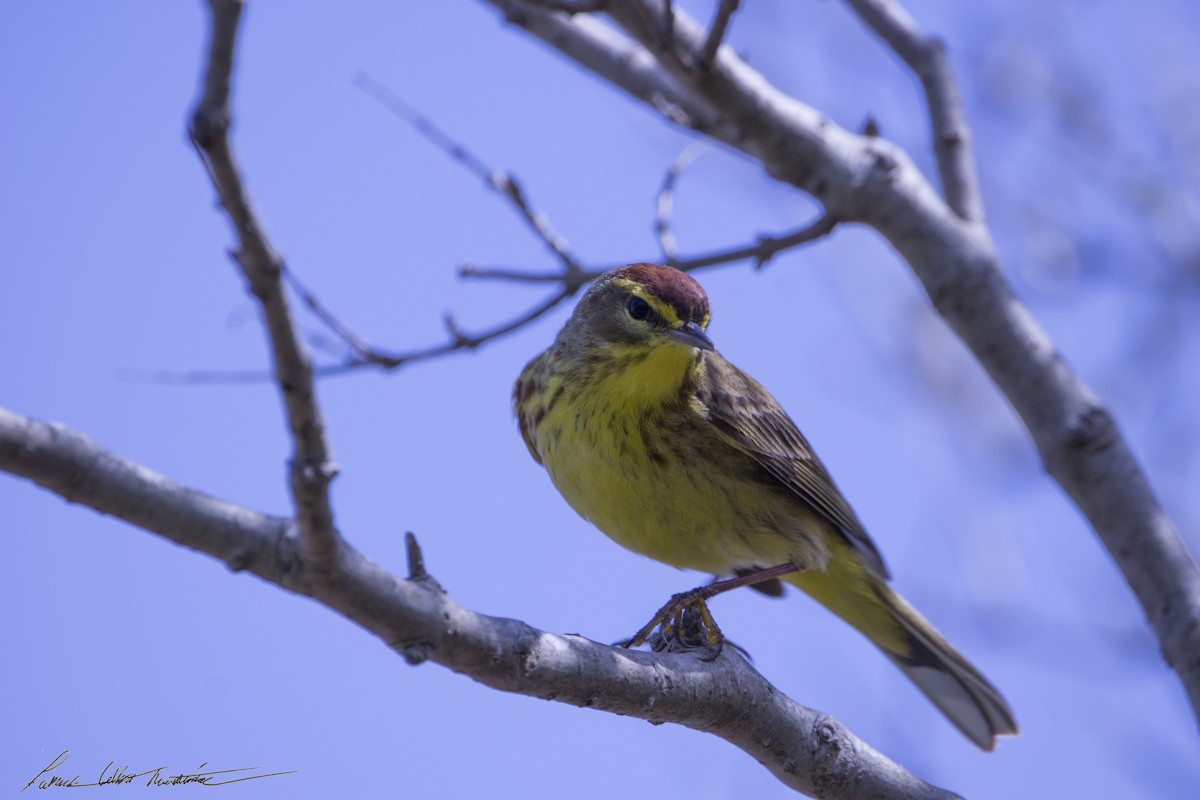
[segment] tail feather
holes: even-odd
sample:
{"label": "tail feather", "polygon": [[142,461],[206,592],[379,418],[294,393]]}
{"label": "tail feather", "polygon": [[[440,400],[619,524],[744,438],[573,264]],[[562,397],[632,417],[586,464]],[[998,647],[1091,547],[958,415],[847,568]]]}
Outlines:
{"label": "tail feather", "polygon": [[884,649],[885,653],[918,688],[975,744],[986,751],[993,750],[998,735],[1015,735],[1018,730],[1012,711],[996,688],[945,640],[910,606],[894,592],[885,586],[880,586],[883,599],[907,634],[908,652],[901,654]]}
{"label": "tail feather", "polygon": [[860,631],[887,655],[901,670],[965,736],[982,749],[992,751],[997,736],[1017,734],[1018,729],[1011,710],[999,692],[913,608],[852,556],[839,558],[834,556],[824,571],[806,571],[786,578]]}

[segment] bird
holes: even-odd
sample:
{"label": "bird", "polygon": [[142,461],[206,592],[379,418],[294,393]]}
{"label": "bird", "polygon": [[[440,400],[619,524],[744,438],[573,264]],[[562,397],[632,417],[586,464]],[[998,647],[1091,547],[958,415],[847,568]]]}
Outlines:
{"label": "bird", "polygon": [[628,644],[640,644],[654,626],[673,618],[677,625],[684,607],[697,607],[712,630],[716,629],[704,602],[719,591],[753,583],[775,595],[778,579],[799,588],[867,637],[974,745],[991,752],[998,737],[1019,732],[1012,711],[1000,692],[888,584],[890,576],[879,550],[798,427],[764,387],[720,355],[707,331],[712,312],[706,292],[693,277],[672,267],[639,262],[606,272],[595,278],[550,347],[528,363],[513,386],[513,405],[520,432],[533,458],[545,468],[558,492],[575,511],[623,547],[672,566],[730,578],[677,595]]}

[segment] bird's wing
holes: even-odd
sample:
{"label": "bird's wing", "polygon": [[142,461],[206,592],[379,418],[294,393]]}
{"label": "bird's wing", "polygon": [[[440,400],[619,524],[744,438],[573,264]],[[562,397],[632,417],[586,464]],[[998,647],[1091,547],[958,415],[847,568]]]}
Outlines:
{"label": "bird's wing", "polygon": [[536,444],[536,435],[534,429],[545,412],[537,395],[537,381],[536,376],[539,357],[527,365],[513,387],[513,408],[522,437],[533,459],[541,465],[542,460]]}
{"label": "bird's wing", "polygon": [[774,477],[833,525],[863,556],[867,564],[884,579],[890,576],[879,552],[855,514],[801,432],[775,399],[754,379],[715,353],[706,353],[704,378],[697,390],[697,397],[705,408],[709,421],[734,444],[748,453]]}

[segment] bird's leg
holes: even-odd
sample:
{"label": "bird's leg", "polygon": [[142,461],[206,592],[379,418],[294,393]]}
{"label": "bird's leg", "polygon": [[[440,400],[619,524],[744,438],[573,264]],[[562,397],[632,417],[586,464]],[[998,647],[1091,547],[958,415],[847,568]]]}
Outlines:
{"label": "bird's leg", "polygon": [[684,628],[683,614],[687,609],[693,608],[700,614],[698,624],[705,632],[709,646],[718,647],[723,640],[721,632],[707,607],[707,600],[727,591],[773,579],[779,576],[801,570],[794,562],[744,574],[728,579],[718,581],[676,594],[655,614],[653,618],[632,637],[620,644],[627,648],[639,646],[647,641],[658,626],[669,627],[678,639]]}

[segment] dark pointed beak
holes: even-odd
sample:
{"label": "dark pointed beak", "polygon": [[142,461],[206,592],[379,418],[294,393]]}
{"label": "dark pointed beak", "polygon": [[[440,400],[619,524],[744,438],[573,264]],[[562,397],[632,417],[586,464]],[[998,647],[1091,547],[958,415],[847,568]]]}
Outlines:
{"label": "dark pointed beak", "polygon": [[684,345],[708,351],[714,351],[715,347],[708,335],[697,323],[689,321],[676,328],[671,329],[668,335],[677,342]]}

